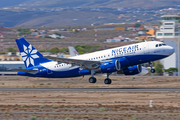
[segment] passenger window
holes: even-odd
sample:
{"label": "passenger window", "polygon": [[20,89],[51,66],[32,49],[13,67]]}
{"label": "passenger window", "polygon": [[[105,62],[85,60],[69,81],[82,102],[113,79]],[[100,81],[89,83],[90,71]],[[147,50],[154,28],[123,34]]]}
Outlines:
{"label": "passenger window", "polygon": [[158,44],[156,44],[156,47],[158,47]]}

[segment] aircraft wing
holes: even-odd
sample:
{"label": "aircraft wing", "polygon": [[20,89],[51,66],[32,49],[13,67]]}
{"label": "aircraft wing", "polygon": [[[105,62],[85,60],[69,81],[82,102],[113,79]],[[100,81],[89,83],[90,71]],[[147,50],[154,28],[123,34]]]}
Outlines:
{"label": "aircraft wing", "polygon": [[11,71],[15,71],[28,72],[37,72],[39,70],[34,70],[22,69],[7,69]]}
{"label": "aircraft wing", "polygon": [[87,69],[91,69],[90,70],[95,68],[100,67],[98,66],[102,63],[99,61],[92,61],[88,60],[76,59],[66,58],[62,58],[47,56],[43,56],[43,58],[45,58],[53,60],[58,62],[59,63],[63,63],[72,64],[73,66],[77,66],[76,65]]}

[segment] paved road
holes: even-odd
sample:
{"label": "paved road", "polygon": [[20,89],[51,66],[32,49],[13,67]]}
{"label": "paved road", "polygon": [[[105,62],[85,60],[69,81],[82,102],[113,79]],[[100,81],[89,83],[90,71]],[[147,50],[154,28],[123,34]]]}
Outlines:
{"label": "paved road", "polygon": [[0,91],[127,91],[125,92],[129,91],[131,92],[146,91],[180,91],[180,88],[0,88]]}

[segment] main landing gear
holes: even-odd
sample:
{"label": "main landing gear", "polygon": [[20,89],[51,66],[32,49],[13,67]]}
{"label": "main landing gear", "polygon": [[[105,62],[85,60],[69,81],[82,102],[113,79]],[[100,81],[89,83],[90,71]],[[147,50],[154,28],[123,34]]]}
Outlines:
{"label": "main landing gear", "polygon": [[89,79],[89,83],[96,83],[96,78],[94,77],[90,77]]}
{"label": "main landing gear", "polygon": [[[91,76],[93,76],[89,78],[89,83],[96,83],[97,80],[96,79],[94,76],[95,73],[94,70],[91,70]],[[107,73],[107,77],[104,81],[105,84],[111,84],[112,82],[110,78],[109,80],[109,75],[112,73]]]}
{"label": "main landing gear", "polygon": [[150,64],[151,70],[150,69],[151,73],[155,73],[155,69],[153,69],[153,63],[152,62],[148,63]]}
{"label": "main landing gear", "polygon": [[93,76],[89,78],[89,83],[96,83],[96,78],[94,76],[95,73],[94,70],[91,70],[91,76]]}
{"label": "main landing gear", "polygon": [[108,78],[110,77],[108,76],[112,73],[107,73],[107,77],[104,81],[105,84],[111,84],[112,80]]}

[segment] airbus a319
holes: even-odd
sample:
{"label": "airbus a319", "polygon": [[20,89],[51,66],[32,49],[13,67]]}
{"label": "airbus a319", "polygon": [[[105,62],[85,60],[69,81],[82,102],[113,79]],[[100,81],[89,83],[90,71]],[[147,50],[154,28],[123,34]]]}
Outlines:
{"label": "airbus a319", "polygon": [[107,77],[104,81],[105,84],[111,84],[112,81],[109,77],[113,72],[122,73],[126,75],[134,75],[142,73],[143,71],[141,64],[149,62],[151,65],[151,72],[153,73],[156,71],[152,67],[152,61],[160,60],[169,56],[174,53],[173,47],[167,45],[162,42],[156,41],[151,41],[128,45],[100,51],[95,52],[81,55],[76,54],[75,56],[68,58],[61,58],[48,56],[44,56],[30,44],[23,38],[15,39],[25,65],[27,69],[11,69],[14,71],[18,71],[17,74],[23,76],[37,77],[58,78],[62,78],[75,77],[87,75],[92,75],[89,79],[89,83],[96,83],[96,78],[93,76],[98,73],[106,73]]}

